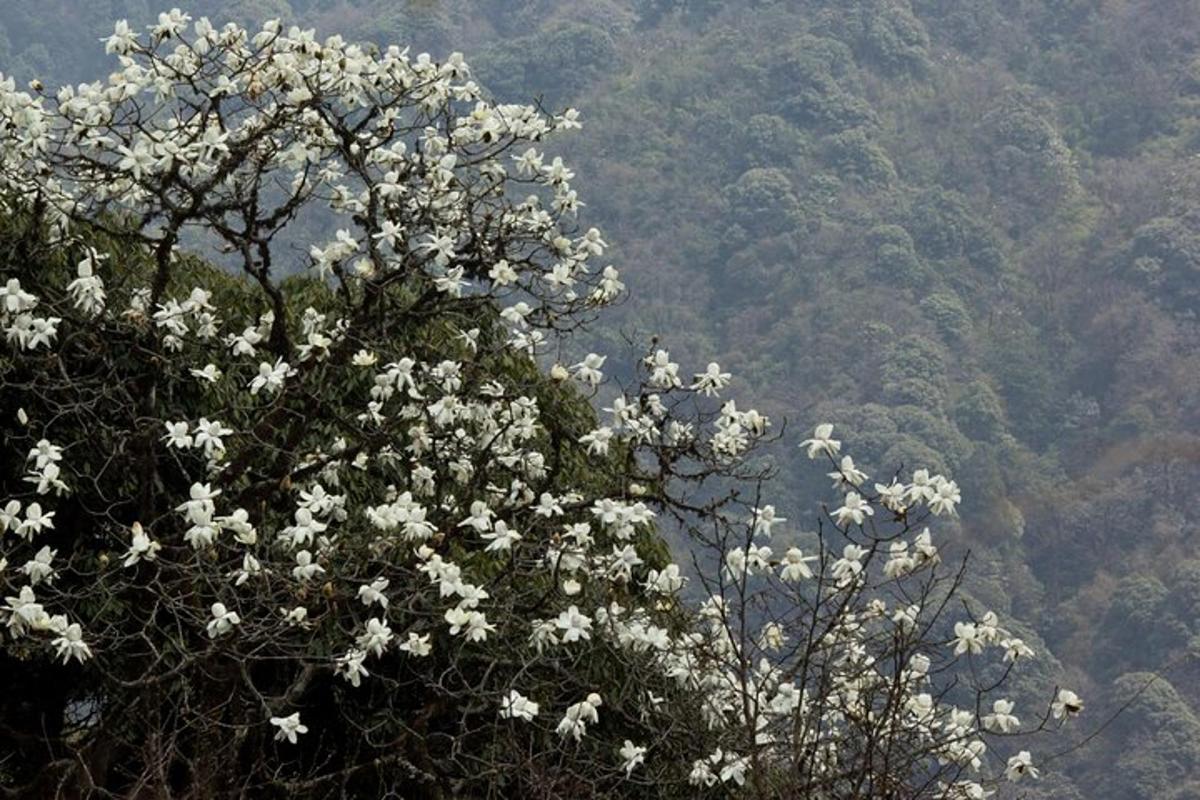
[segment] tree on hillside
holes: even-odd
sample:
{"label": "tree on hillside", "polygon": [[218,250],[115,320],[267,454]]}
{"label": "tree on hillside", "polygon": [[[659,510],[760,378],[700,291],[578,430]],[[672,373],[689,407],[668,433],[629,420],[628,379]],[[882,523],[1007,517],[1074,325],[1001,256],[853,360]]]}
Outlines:
{"label": "tree on hillside", "polygon": [[[379,52],[270,22],[256,33],[174,11],[141,36],[122,21],[105,45],[120,63],[107,81],[57,91],[0,86],[0,191],[4,195],[0,451],[0,792],[9,797],[663,797],[976,798],[1038,772],[1020,737],[1056,725],[1083,705],[1063,689],[1043,708],[1016,709],[1003,691],[1009,674],[1033,653],[992,614],[957,602],[963,568],[943,565],[927,523],[953,514],[961,498],[953,480],[920,469],[875,484],[853,464],[827,424],[802,444],[810,457],[829,460],[836,497],[817,536],[782,548],[784,516],[762,497],[765,476],[751,458],[774,431],[765,416],[722,398],[732,378],[716,364],[688,373],[656,346],[617,384],[600,354],[568,358],[570,335],[625,290],[600,231],[580,226],[571,169],[541,143],[579,125],[578,114],[487,101],[458,54],[440,62],[393,47]],[[659,531],[682,529],[696,545],[691,569],[671,563]],[[336,234],[294,246],[330,218]],[[298,257],[306,274],[283,278]]]}

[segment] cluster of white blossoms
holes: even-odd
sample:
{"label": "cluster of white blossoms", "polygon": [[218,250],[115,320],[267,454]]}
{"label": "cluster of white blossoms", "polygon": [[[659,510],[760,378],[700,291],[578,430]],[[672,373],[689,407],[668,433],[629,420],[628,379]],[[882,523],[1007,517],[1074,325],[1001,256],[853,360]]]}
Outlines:
{"label": "cluster of white blossoms", "polygon": [[[754,763],[771,770],[799,753],[813,753],[818,773],[836,777],[857,728],[877,723],[946,766],[983,769],[986,733],[1021,730],[1011,702],[998,698],[987,715],[948,704],[935,685],[947,662],[999,649],[1009,661],[1031,655],[992,615],[959,623],[939,654],[912,651],[897,673],[877,656],[881,636],[896,654],[918,639],[931,608],[891,601],[881,588],[935,569],[940,559],[928,528],[907,538],[873,539],[867,529],[882,520],[954,514],[961,497],[954,481],[917,469],[910,482],[873,485],[823,424],[803,446],[811,457],[828,456],[842,501],[831,516],[847,540],[839,555],[771,549],[772,528],[786,521],[768,504],[755,508],[744,541],[721,544],[722,574],[704,582],[711,595],[688,625],[668,624],[666,613],[686,606],[681,568],[651,561],[646,547],[676,468],[697,463],[724,469],[750,453],[771,427],[766,416],[721,398],[732,378],[715,363],[691,375],[659,348],[639,363],[641,383],[615,394],[602,424],[576,432],[577,443],[599,466],[616,451],[648,455],[611,494],[555,484],[556,460],[541,402],[522,382],[486,366],[508,358],[533,370],[555,336],[581,314],[617,299],[625,288],[615,267],[597,264],[608,246],[596,229],[577,230],[571,169],[538,148],[549,135],[580,126],[574,110],[550,117],[533,107],[489,103],[459,55],[440,62],[393,47],[380,52],[271,22],[255,33],[171,11],[146,36],[122,22],[105,45],[121,64],[106,81],[61,89],[53,99],[0,81],[0,187],[13,196],[36,194],[62,248],[81,253],[69,282],[35,287],[13,277],[0,292],[0,319],[13,357],[44,358],[69,330],[135,330],[169,370],[194,386],[187,417],[166,401],[145,406],[157,426],[147,441],[189,477],[155,518],[130,519],[117,529],[120,558],[102,562],[95,580],[150,586],[168,569],[196,575],[200,603],[179,604],[178,620],[217,647],[334,636],[333,655],[304,657],[359,690],[388,655],[427,660],[439,647],[482,648],[499,640],[532,659],[552,659],[597,640],[650,662],[730,745],[695,757],[692,783],[743,785]],[[10,589],[0,612],[5,644],[43,645],[62,659],[105,659],[105,633],[82,628],[71,595],[57,594],[54,508],[97,476],[78,473],[49,410],[30,407],[21,416],[31,442],[25,493],[0,499],[0,586]],[[289,311],[260,244],[309,203],[321,203],[342,227],[308,249],[308,266],[342,303]],[[269,311],[222,305],[212,287],[171,288],[184,223],[241,245],[247,279],[261,285]],[[490,708],[508,724],[548,724],[563,741],[580,742],[603,723],[606,698],[596,691],[559,708],[516,675],[512,685],[488,688]],[[134,287],[118,262],[76,242],[76,229],[101,211],[137,210],[154,224],[140,232],[153,277]],[[735,635],[752,593],[764,590],[833,608],[803,658],[823,669],[820,696],[785,642],[805,627],[798,612],[761,625],[749,639]],[[438,353],[392,335],[377,320],[414,312],[462,322]],[[545,595],[537,615],[524,618],[498,595],[496,572],[512,568]],[[284,697],[271,698],[261,722],[290,744],[309,729]],[[605,382],[605,357],[594,353],[549,375],[590,392]],[[655,759],[654,743],[627,741],[612,756],[613,772],[631,776]],[[315,407],[333,385],[343,394],[336,425],[313,425],[280,409]],[[943,797],[985,797],[983,784],[966,779],[943,786]],[[1037,774],[1026,752],[1007,762],[1010,779]],[[480,329],[480,303],[495,304],[499,336]],[[229,209],[260,214],[241,241]],[[246,464],[272,469],[276,452],[288,452],[285,472],[262,477]],[[1056,717],[1079,711],[1078,697],[1059,695]],[[276,207],[255,210],[265,186],[279,194]],[[665,700],[648,695],[645,715],[667,714]],[[346,616],[332,622],[329,597],[342,597]],[[282,503],[252,503],[266,485]]]}
{"label": "cluster of white blossoms", "polygon": [[8,343],[22,349],[31,350],[50,347],[56,339],[59,325],[63,319],[53,316],[41,316],[36,313],[39,302],[38,298],[22,289],[19,280],[11,277],[6,283],[2,297],[4,303],[0,307],[0,324],[3,328]]}
{"label": "cluster of white blossoms", "polygon": [[[769,544],[773,528],[785,521],[771,504],[753,509],[744,538],[726,545],[721,579],[699,613],[707,629],[662,647],[662,666],[703,700],[702,711],[712,728],[754,732],[743,751],[722,747],[692,763],[691,782],[699,787],[729,782],[741,787],[752,762],[786,764],[799,752],[814,753],[815,782],[830,784],[845,776],[842,749],[860,746],[854,731],[880,726],[896,749],[916,753],[925,773],[965,776],[940,785],[935,797],[984,799],[994,792],[987,787],[988,734],[1018,734],[1022,729],[1012,699],[994,699],[990,713],[980,714],[976,704],[987,692],[969,694],[962,706],[950,702],[940,683],[959,658],[985,658],[993,650],[1002,664],[1034,657],[1031,647],[1003,628],[993,612],[955,623],[953,639],[932,644],[919,632],[933,623],[944,596],[899,589],[904,581],[934,572],[942,559],[926,526],[910,542],[897,535],[871,534],[868,530],[880,516],[921,518],[951,513],[959,500],[957,487],[947,479],[917,469],[911,483],[874,484],[874,492],[865,491],[868,478],[842,450],[827,423],[802,444],[810,458],[827,457],[834,466],[835,487],[844,493],[844,504],[830,514],[850,541],[839,551],[808,555],[793,546],[778,558]],[[1011,781],[1039,775],[1027,750],[1006,760],[1003,774]],[[1060,689],[1050,711],[1060,720],[1078,713],[1084,706],[1075,693]],[[796,630],[810,636],[814,618],[822,630],[803,647],[788,646]],[[807,585],[805,599],[789,606],[785,584]],[[759,619],[757,634],[739,636],[739,625]],[[805,674],[822,676],[817,688],[804,680]]]}

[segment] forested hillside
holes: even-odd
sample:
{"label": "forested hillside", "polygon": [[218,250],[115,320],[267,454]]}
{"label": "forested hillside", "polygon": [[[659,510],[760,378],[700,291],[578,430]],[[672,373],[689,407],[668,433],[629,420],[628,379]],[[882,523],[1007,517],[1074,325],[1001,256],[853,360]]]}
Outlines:
{"label": "forested hillside", "polygon": [[[740,389],[778,419],[834,421],[871,470],[919,463],[946,470],[963,485],[965,501],[953,546],[975,558],[970,592],[1053,645],[1052,671],[1086,690],[1093,727],[1125,709],[1094,741],[1061,760],[1072,780],[1041,785],[1045,797],[1180,800],[1200,796],[1200,291],[1200,3],[1193,0],[599,0],[252,0],[196,0],[190,13],[246,21],[275,16],[331,34],[469,55],[477,78],[499,98],[581,108],[584,128],[572,143],[576,180],[635,292],[607,336],[668,334],[688,362],[718,360],[749,382]],[[0,71],[19,80],[77,81],[109,71],[98,41],[119,17],[143,27],[161,10],[152,0],[7,0],[0,12]],[[823,488],[797,452],[779,452],[779,485],[790,498],[820,497]],[[790,532],[797,536],[820,509],[792,507]]]}

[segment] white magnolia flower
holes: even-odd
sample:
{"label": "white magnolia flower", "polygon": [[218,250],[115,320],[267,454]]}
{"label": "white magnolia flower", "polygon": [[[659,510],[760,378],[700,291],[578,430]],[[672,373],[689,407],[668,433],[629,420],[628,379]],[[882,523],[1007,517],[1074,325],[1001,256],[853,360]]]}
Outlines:
{"label": "white magnolia flower", "polygon": [[43,546],[35,555],[33,559],[29,560],[21,569],[29,577],[30,585],[35,586],[43,582],[49,585],[53,583],[55,573],[52,562],[58,551],[47,546]]}
{"label": "white magnolia flower", "polygon": [[201,369],[191,369],[190,374],[197,379],[207,383],[216,383],[223,375],[222,371],[213,364],[210,363]]}
{"label": "white magnolia flower", "polygon": [[840,451],[841,442],[832,438],[833,428],[832,424],[825,423],[817,426],[814,432],[813,437],[802,442],[800,446],[806,448],[808,457],[812,459],[823,453],[832,457]]}
{"label": "white magnolia flower", "polygon": [[774,505],[766,505],[761,508],[755,508],[753,514],[754,534],[770,538],[774,526],[787,521],[786,518],[777,515]]}
{"label": "white magnolia flower", "polygon": [[62,470],[58,463],[50,462],[37,469],[33,470],[23,479],[27,482],[34,484],[36,493],[40,495],[49,494],[52,490],[57,495],[63,495],[69,493],[69,488],[61,478]]}
{"label": "white magnolia flower", "polygon": [[9,278],[0,293],[0,311],[12,315],[16,315],[33,309],[37,304],[37,297],[23,290],[18,279],[14,278]]}
{"label": "white magnolia flower", "polygon": [[718,778],[707,759],[699,759],[694,761],[689,776],[689,784],[695,786],[711,787],[716,784]]}
{"label": "white magnolia flower", "polygon": [[424,657],[429,655],[432,651],[431,638],[430,634],[419,635],[410,631],[407,636],[406,640],[398,646],[398,649],[415,657]]}
{"label": "white magnolia flower", "polygon": [[392,640],[394,635],[387,623],[376,618],[371,618],[366,624],[364,633],[357,638],[356,643],[359,648],[378,657],[382,655],[387,646]]}
{"label": "white magnolia flower", "polygon": [[48,439],[41,439],[28,453],[26,460],[35,462],[35,468],[40,469],[44,468],[53,462],[57,462],[62,460],[62,447],[52,444]]}
{"label": "white magnolia flower", "polygon": [[560,613],[554,623],[561,632],[561,641],[568,643],[591,639],[592,618],[580,613],[576,605],[571,605],[568,609]]}
{"label": "white magnolia flower", "polygon": [[831,574],[839,584],[844,584],[862,574],[863,568],[863,560],[868,554],[867,549],[855,544],[848,544],[843,549],[842,557],[835,561],[831,569]]}
{"label": "white magnolia flower", "polygon": [[1005,653],[1004,660],[1010,662],[1015,661],[1020,658],[1029,659],[1035,655],[1034,651],[1019,638],[1011,637],[1013,638],[1002,639],[999,644],[1005,649]]}
{"label": "white magnolia flower", "polygon": [[983,717],[983,725],[990,730],[1006,733],[1016,729],[1019,725],[1019,719],[1012,712],[1014,708],[1014,703],[1006,699],[999,699],[993,702],[993,712]]}
{"label": "white magnolia flower", "polygon": [[916,560],[910,553],[908,543],[900,540],[889,543],[889,557],[884,566],[884,575],[890,579],[895,579],[908,574],[916,567]]}
{"label": "white magnolia flower", "polygon": [[892,621],[902,630],[906,632],[911,632],[916,626],[920,612],[920,606],[913,604],[898,609],[892,616]]}
{"label": "white magnolia flower", "polygon": [[506,719],[511,718],[520,719],[528,722],[532,721],[539,714],[539,704],[530,700],[514,689],[509,692],[501,701],[499,716]]}
{"label": "white magnolia flower", "polygon": [[725,556],[725,572],[729,579],[736,582],[740,580],[748,574],[748,564],[747,551],[739,547],[734,547],[727,552]]}
{"label": "white magnolia flower", "polygon": [[561,738],[573,738],[578,743],[586,733],[588,724],[597,724],[599,720],[598,710],[602,703],[600,695],[596,693],[591,693],[582,701],[568,707],[556,730]]}
{"label": "white magnolia flower", "polygon": [[1083,702],[1075,692],[1065,689],[1059,689],[1051,708],[1054,718],[1059,719],[1073,716],[1079,713],[1083,710],[1084,706]]}
{"label": "white magnolia flower", "polygon": [[680,589],[686,581],[685,577],[681,575],[678,565],[672,563],[660,570],[650,570],[645,584],[647,591],[658,594],[672,594]]}
{"label": "white magnolia flower", "polygon": [[945,514],[950,515],[954,514],[957,506],[961,501],[961,494],[955,481],[943,480],[938,483],[933,495],[928,501],[930,510],[935,514],[940,515]]}
{"label": "white magnolia flower", "polygon": [[932,665],[931,659],[926,655],[918,653],[913,655],[909,662],[908,672],[912,677],[921,678],[927,676]]}
{"label": "white magnolia flower", "polygon": [[81,663],[92,657],[92,652],[89,646],[83,639],[81,626],[77,623],[71,623],[65,627],[51,643],[56,649],[56,655],[62,658],[64,665],[73,657]]}
{"label": "white magnolia flower", "polygon": [[340,675],[355,688],[359,687],[363,678],[368,677],[369,673],[364,665],[367,653],[357,649],[353,649],[337,659],[334,671]]}
{"label": "white magnolia flower", "polygon": [[256,377],[251,381],[248,387],[251,395],[255,395],[264,390],[266,394],[271,395],[278,393],[283,387],[285,381],[288,376],[295,373],[288,363],[279,358],[273,365],[268,362],[260,363]]}
{"label": "white magnolia flower", "polygon": [[164,423],[168,433],[162,438],[169,446],[181,449],[186,449],[193,446],[193,438],[190,433],[190,427],[186,421]]}
{"label": "white magnolia flower", "polygon": [[235,581],[235,586],[239,587],[243,585],[253,576],[261,574],[263,571],[261,564],[257,558],[250,553],[244,553],[242,567],[231,574]]}
{"label": "white magnolia flower", "polygon": [[618,752],[622,760],[622,767],[625,771],[628,777],[636,767],[644,763],[647,749],[645,746],[640,746],[636,745],[630,740],[626,739]]}
{"label": "white magnolia flower", "polygon": [[307,620],[308,614],[308,609],[301,605],[290,609],[281,607],[279,610],[282,617],[289,626],[307,628],[312,626]]}
{"label": "white magnolia flower", "polygon": [[604,377],[601,371],[607,357],[590,352],[582,361],[572,366],[576,379],[587,386],[598,386]]}
{"label": "white magnolia flower", "polygon": [[295,557],[296,566],[292,570],[293,577],[299,581],[307,581],[325,572],[324,568],[314,561],[312,553],[307,550],[300,550]]}
{"label": "white magnolia flower", "polygon": [[818,560],[816,556],[804,556],[801,549],[793,547],[788,549],[784,555],[781,565],[780,578],[785,581],[794,582],[813,578],[813,573],[807,563]]}
{"label": "white magnolia flower", "polygon": [[388,598],[383,592],[389,587],[389,580],[381,577],[374,580],[371,584],[360,586],[358,590],[358,597],[363,605],[369,605],[377,603],[385,609],[388,607]]}
{"label": "white magnolia flower", "polygon": [[957,622],[954,626],[955,642],[954,655],[962,655],[967,653],[976,654],[983,652],[984,640],[975,624],[968,622]]}
{"label": "white magnolia flower", "polygon": [[833,512],[836,523],[841,526],[851,523],[858,525],[862,525],[867,517],[873,516],[875,510],[856,492],[851,491],[846,494],[843,505]]}
{"label": "white magnolia flower", "polygon": [[890,510],[899,513],[903,512],[906,508],[906,487],[894,479],[888,486],[875,482],[874,487],[881,505]]}
{"label": "white magnolia flower", "polygon": [[467,640],[473,642],[480,642],[486,640],[488,634],[495,631],[495,626],[487,622],[486,616],[482,612],[457,607],[446,610],[444,617],[450,628],[450,635],[457,635],[461,633]]}
{"label": "white magnolia flower", "polygon": [[14,499],[9,501],[0,508],[0,535],[10,530],[16,530],[21,521],[21,505],[20,501]]}
{"label": "white magnolia flower", "polygon": [[270,724],[278,728],[274,738],[278,741],[286,740],[294,745],[297,741],[298,734],[308,733],[308,727],[301,723],[299,711],[288,716],[284,717],[274,716],[270,718]]}
{"label": "white magnolia flower", "polygon": [[212,620],[207,625],[207,633],[210,638],[216,638],[229,632],[242,621],[236,612],[229,610],[222,602],[214,602],[211,607]]}
{"label": "white magnolia flower", "polygon": [[502,520],[497,520],[494,524],[492,530],[481,534],[481,538],[489,542],[484,551],[491,552],[507,552],[518,542],[522,539],[522,535],[510,527]]}
{"label": "white magnolia flower", "polygon": [[157,553],[161,550],[161,546],[158,542],[151,540],[139,522],[134,522],[131,528],[132,540],[129,549],[123,562],[123,566],[130,567],[142,560],[153,561],[157,557]]}
{"label": "white magnolia flower", "polygon": [[54,528],[53,519],[55,512],[43,512],[41,505],[36,502],[32,502],[25,509],[24,519],[15,527],[15,532],[18,536],[30,540],[40,532]]}
{"label": "white magnolia flower", "polygon": [[650,385],[660,389],[668,389],[682,386],[678,375],[679,365],[671,361],[669,353],[665,350],[658,349],[654,354],[643,360],[650,371]]}
{"label": "white magnolia flower", "polygon": [[705,372],[696,374],[690,388],[706,396],[715,396],[728,385],[732,377],[730,373],[722,372],[720,366],[714,362],[710,362],[707,366]]}
{"label": "white magnolia flower", "polygon": [[914,470],[912,482],[906,488],[906,496],[910,502],[928,502],[935,496],[936,488],[927,470],[923,469]]}
{"label": "white magnolia flower", "polygon": [[1016,755],[1009,758],[1004,772],[1009,781],[1017,781],[1026,776],[1036,779],[1040,776],[1037,768],[1033,766],[1032,759],[1030,752],[1026,750],[1022,750]]}
{"label": "white magnolia flower", "polygon": [[841,459],[836,470],[827,474],[833,481],[833,486],[835,490],[845,487],[859,487],[869,477],[856,467],[852,457],[845,454]]}
{"label": "white magnolia flower", "polygon": [[726,759],[719,773],[719,778],[722,783],[726,783],[731,782],[738,786],[743,786],[745,782],[745,776],[750,766],[749,758],[742,756],[737,756],[731,753],[726,753]]}
{"label": "white magnolia flower", "polygon": [[774,621],[765,623],[760,632],[759,639],[760,645],[764,650],[771,651],[777,651],[781,649],[789,638],[783,627]]}
{"label": "white magnolia flower", "polygon": [[8,617],[7,625],[14,637],[22,635],[30,629],[37,629],[44,628],[48,622],[49,618],[42,604],[38,602],[32,586],[23,586],[16,596],[9,596],[5,598],[6,605],[0,609],[6,612]]}
{"label": "white magnolia flower", "polygon": [[232,428],[224,427],[221,422],[214,420],[210,421],[203,416],[192,429],[192,433],[196,447],[204,447],[204,458],[211,458],[224,451],[224,437],[234,432]]}

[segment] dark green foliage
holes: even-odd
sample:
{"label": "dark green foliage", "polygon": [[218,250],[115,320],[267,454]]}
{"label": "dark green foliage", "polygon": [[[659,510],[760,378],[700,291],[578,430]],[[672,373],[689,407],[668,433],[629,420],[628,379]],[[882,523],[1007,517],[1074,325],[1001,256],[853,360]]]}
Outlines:
{"label": "dark green foliage", "polygon": [[923,24],[904,3],[887,0],[859,0],[850,4],[838,4],[824,17],[823,24],[840,39],[850,42],[861,59],[866,63],[883,71],[923,75],[928,66],[929,36]]}
{"label": "dark green foliage", "polygon": [[927,406],[900,405],[891,409],[891,416],[901,433],[930,448],[939,455],[939,460],[947,465],[949,474],[957,474],[959,467],[970,458],[973,448],[970,442],[958,429],[953,422],[939,414],[932,413]]}
{"label": "dark green foliage", "polygon": [[1200,722],[1173,685],[1163,677],[1145,672],[1132,672],[1113,681],[1113,706],[1125,709],[1114,723],[1113,741],[1119,741],[1121,745],[1110,754],[1114,760],[1113,783],[1105,791],[1116,796],[1133,800],[1153,800],[1182,795],[1174,794],[1182,781],[1191,777],[1200,766]]}
{"label": "dark green foliage", "polygon": [[770,67],[770,90],[784,95],[800,86],[812,86],[830,90],[836,88],[838,81],[846,79],[852,72],[855,62],[851,49],[839,39],[805,34],[794,38],[777,50]]}
{"label": "dark green foliage", "polygon": [[1037,331],[1030,326],[1015,324],[1010,328],[994,332],[987,344],[987,360],[989,371],[994,375],[1013,427],[1021,435],[1037,440],[1046,441],[1063,424],[1065,417],[1060,398],[1062,374],[1056,370],[1046,342],[1038,337]]}
{"label": "dark green foliage", "polygon": [[943,347],[937,343],[919,335],[913,334],[898,340],[885,349],[880,372],[882,395],[890,405],[912,405],[924,408],[940,410],[944,401],[946,386],[945,371],[948,359]]}
{"label": "dark green foliage", "polygon": [[1162,217],[1151,220],[1137,229],[1122,256],[1122,262],[1131,280],[1147,287],[1169,307],[1178,310],[1195,312],[1200,309],[1200,238],[1195,220],[1189,217],[1181,218]]}
{"label": "dark green foliage", "polygon": [[1000,399],[992,388],[985,382],[975,381],[967,386],[953,408],[954,418],[960,429],[967,435],[976,440],[991,440],[1004,429],[1004,409]]}
{"label": "dark green foliage", "polygon": [[942,454],[918,439],[910,437],[905,437],[898,440],[883,453],[878,462],[880,464],[896,465],[897,470],[902,467],[907,471],[918,468],[924,468],[932,471],[945,473],[949,471],[949,464]]}
{"label": "dark green foliage", "polygon": [[920,288],[926,286],[933,279],[933,272],[916,253],[913,241],[907,230],[897,225],[881,225],[867,232],[867,241],[872,250],[872,264],[875,273],[874,277],[886,284],[909,288]]}
{"label": "dark green foliage", "polygon": [[1196,633],[1200,633],[1200,559],[1192,558],[1176,565],[1172,575],[1173,598],[1171,604],[1176,615]]}
{"label": "dark green foliage", "polygon": [[1175,598],[1163,582],[1151,575],[1133,575],[1122,580],[1116,585],[1111,604],[1100,625],[1100,640],[1097,652],[1110,675],[1136,669],[1143,669],[1162,662],[1163,656],[1169,654],[1180,640],[1186,640],[1186,629],[1176,621],[1174,614]]}
{"label": "dark green foliage", "polygon": [[996,32],[1003,21],[1003,12],[991,0],[913,0],[913,8],[922,19],[930,20],[935,38],[940,38],[965,51],[977,52],[994,42]]}
{"label": "dark green foliage", "polygon": [[897,177],[895,167],[882,148],[871,140],[866,130],[859,127],[830,137],[829,144],[831,161],[838,170],[842,178],[858,182],[867,186],[886,187],[895,181]]}
{"label": "dark green foliage", "polygon": [[1000,104],[984,121],[990,154],[991,169],[999,190],[1016,199],[1039,208],[1052,207],[1077,186],[1071,152],[1051,120],[1052,108],[1028,88],[1009,93]]}
{"label": "dark green foliage", "polygon": [[901,70],[917,75],[923,75],[929,66],[928,35],[922,23],[902,4],[889,2],[875,2],[872,8],[866,9],[862,44],[869,58],[886,70]]}
{"label": "dark green foliage", "polygon": [[780,116],[768,114],[758,114],[750,118],[741,130],[742,146],[746,154],[747,167],[787,166],[797,162],[806,152],[807,141],[803,134]]}
{"label": "dark green foliage", "polygon": [[957,192],[938,189],[932,189],[921,194],[913,204],[906,227],[911,234],[917,250],[928,257],[938,259],[958,257],[970,252],[980,234],[981,222],[975,218],[965,198]]}
{"label": "dark green foliage", "polygon": [[598,27],[577,23],[570,24],[512,39],[495,46],[482,54],[476,61],[483,84],[498,97],[515,101],[528,98],[530,86],[537,85],[545,102],[551,106],[560,106],[568,102],[590,83],[613,70],[618,53],[609,34]]}
{"label": "dark green foliage", "polygon": [[741,227],[753,236],[770,236],[792,230],[801,220],[801,209],[787,174],[781,170],[772,168],[757,168],[746,171],[726,192],[730,220]]}
{"label": "dark green foliage", "polygon": [[953,343],[960,343],[968,339],[972,332],[973,326],[970,314],[956,293],[951,292],[933,293],[920,301],[920,308],[928,317],[947,341]]}

